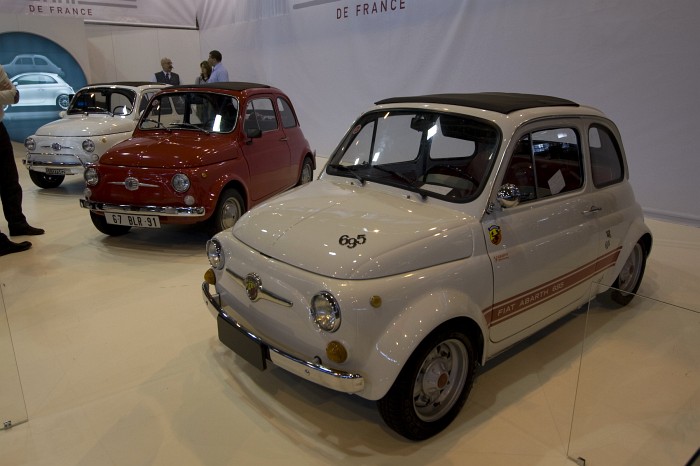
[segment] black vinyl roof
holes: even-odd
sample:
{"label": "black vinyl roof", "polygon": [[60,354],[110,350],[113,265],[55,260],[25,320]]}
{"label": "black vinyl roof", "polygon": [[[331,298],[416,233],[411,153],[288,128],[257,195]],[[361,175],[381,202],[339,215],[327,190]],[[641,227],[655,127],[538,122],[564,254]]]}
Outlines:
{"label": "black vinyl roof", "polygon": [[119,85],[124,86],[137,87],[147,85],[160,84],[148,81],[121,81],[119,82],[110,82],[100,83],[88,84],[87,86],[93,87],[94,86],[110,86]]}
{"label": "black vinyl roof", "polygon": [[376,105],[402,103],[430,103],[456,105],[477,108],[505,114],[524,109],[541,107],[562,106],[573,106],[578,108],[579,104],[569,100],[550,96],[531,94],[492,92],[482,93],[451,93],[389,98],[375,102]]}
{"label": "black vinyl roof", "polygon": [[175,88],[193,88],[216,89],[223,89],[235,91],[242,91],[255,88],[270,88],[271,86],[264,84],[248,82],[217,82],[215,83],[209,83],[186,85],[172,86]]}

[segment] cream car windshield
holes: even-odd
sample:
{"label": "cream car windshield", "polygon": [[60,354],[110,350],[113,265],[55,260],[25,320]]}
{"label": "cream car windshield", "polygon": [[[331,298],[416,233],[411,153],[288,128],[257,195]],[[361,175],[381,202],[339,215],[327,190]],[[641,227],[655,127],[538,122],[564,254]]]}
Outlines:
{"label": "cream car windshield", "polygon": [[474,199],[483,189],[492,166],[500,139],[500,133],[496,127],[482,120],[462,115],[432,112],[395,111],[369,113],[356,122],[332,157],[327,167],[327,172],[332,175],[354,177],[362,183],[370,181],[399,187],[416,192],[425,197],[434,197],[454,202],[468,202]]}
{"label": "cream car windshield", "polygon": [[73,98],[67,111],[68,114],[85,114],[98,113],[114,115],[130,115],[133,111],[136,99],[136,92],[129,89],[116,89],[112,87],[107,87],[103,88],[93,88],[80,90]]}
{"label": "cream car windshield", "polygon": [[139,129],[148,130],[155,130],[159,129],[201,131],[208,133],[225,133],[233,131],[237,123],[239,105],[237,100],[232,96],[207,92],[177,92],[157,94],[151,101],[140,121]]}

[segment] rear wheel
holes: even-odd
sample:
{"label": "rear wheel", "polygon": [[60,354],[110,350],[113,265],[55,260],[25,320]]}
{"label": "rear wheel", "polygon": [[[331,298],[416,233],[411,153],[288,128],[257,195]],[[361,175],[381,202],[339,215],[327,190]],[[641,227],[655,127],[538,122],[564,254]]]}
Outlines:
{"label": "rear wheel", "polygon": [[311,182],[313,178],[313,166],[311,161],[309,158],[305,158],[303,164],[299,179],[297,185],[302,185]]}
{"label": "rear wheel", "polygon": [[31,170],[29,172],[31,180],[39,187],[46,189],[55,188],[59,186],[63,181],[65,179],[65,175],[48,175],[44,173]]}
{"label": "rear wheel", "polygon": [[646,261],[646,253],[644,248],[639,241],[635,245],[622,268],[616,280],[613,285],[610,296],[612,300],[621,305],[626,305],[632,300],[640,285],[644,273]]}
{"label": "rear wheel", "polygon": [[108,224],[105,219],[104,215],[99,215],[91,211],[90,215],[93,225],[102,233],[111,236],[121,236],[126,234],[130,231],[131,227],[127,226]]}
{"label": "rear wheel", "polygon": [[59,95],[56,100],[56,103],[61,109],[66,110],[68,107],[70,102],[70,98],[68,95],[62,94],[64,95]]}
{"label": "rear wheel", "polygon": [[237,190],[231,188],[223,191],[217,204],[216,210],[212,216],[211,223],[211,232],[216,233],[231,228],[241,216],[244,212],[244,205],[242,197]]}
{"label": "rear wheel", "polygon": [[401,435],[412,440],[424,440],[438,433],[448,426],[460,411],[473,384],[477,365],[472,344],[468,337],[460,332],[443,329],[435,332],[422,342],[407,362],[389,391],[378,403],[379,412],[387,425]]}

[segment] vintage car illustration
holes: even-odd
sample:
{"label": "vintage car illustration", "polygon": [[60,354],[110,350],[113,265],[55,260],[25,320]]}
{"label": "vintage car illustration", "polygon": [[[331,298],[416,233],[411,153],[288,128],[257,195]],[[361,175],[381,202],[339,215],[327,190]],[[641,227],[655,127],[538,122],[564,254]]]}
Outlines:
{"label": "vintage car illustration", "polygon": [[630,186],[624,150],[616,125],[596,109],[557,97],[504,93],[425,95],[384,99],[358,118],[338,145],[317,181],[251,209],[235,226],[214,236],[206,245],[210,264],[202,289],[209,311],[216,316],[220,341],[260,370],[272,364],[325,387],[376,401],[385,423],[404,437],[418,441],[439,433],[456,417],[465,402],[479,365],[592,299],[591,282],[616,286],[612,298],[622,305],[629,302],[640,283],[653,240]]}
{"label": "vintage car illustration", "polygon": [[41,108],[58,108],[63,110],[67,109],[70,102],[70,99],[74,92],[73,88],[58,75],[53,73],[38,72],[24,73],[14,76],[11,80],[21,95],[18,103],[3,107],[4,111],[13,110],[32,111],[36,108],[37,110]]}
{"label": "vintage car illustration", "polygon": [[61,119],[43,125],[25,140],[26,156],[23,162],[28,169],[32,181],[41,188],[55,188],[63,182],[66,175],[82,174],[87,164],[96,162],[107,149],[131,136],[141,114],[151,97],[167,85],[147,82],[113,82],[115,83],[93,84],[79,90]]}
{"label": "vintage car illustration", "polygon": [[56,74],[61,77],[65,77],[65,73],[60,67],[56,65],[46,56],[38,54],[19,54],[14,57],[10,63],[2,65],[9,77],[15,76],[21,73],[34,72],[43,72]]}
{"label": "vintage car illustration", "polygon": [[253,206],[299,184],[311,181],[316,162],[315,156],[304,136],[289,98],[279,89],[263,84],[232,82],[186,86],[169,87],[152,98],[131,138],[107,151],[97,163],[88,167],[84,174],[87,186],[80,206],[89,209],[94,226],[101,232],[112,236],[126,234],[132,227],[159,228],[164,224],[206,223],[209,230],[215,232],[231,227],[243,213]]}

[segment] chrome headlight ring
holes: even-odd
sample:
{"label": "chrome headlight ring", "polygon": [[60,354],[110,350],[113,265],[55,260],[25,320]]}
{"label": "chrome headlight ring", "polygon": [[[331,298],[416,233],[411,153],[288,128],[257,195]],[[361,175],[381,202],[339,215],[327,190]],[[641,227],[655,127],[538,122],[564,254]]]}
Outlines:
{"label": "chrome headlight ring", "polygon": [[179,173],[174,175],[171,181],[171,185],[176,192],[181,193],[186,192],[190,188],[191,184],[189,179],[186,174]]}
{"label": "chrome headlight ring", "polygon": [[220,242],[214,238],[207,241],[206,248],[207,255],[210,265],[215,269],[220,270],[224,268],[225,262],[225,257],[222,253],[222,248]]}
{"label": "chrome headlight ring", "polygon": [[341,313],[339,305],[335,297],[329,291],[321,291],[312,297],[310,305],[310,314],[313,321],[321,330],[332,333],[338,330],[341,324]]}
{"label": "chrome headlight ring", "polygon": [[36,142],[32,137],[28,137],[27,139],[26,137],[24,144],[26,149],[30,151],[32,151],[36,149]]}
{"label": "chrome headlight ring", "polygon": [[94,152],[94,151],[96,147],[95,142],[90,139],[84,139],[82,143],[82,147],[84,151],[90,153]]}
{"label": "chrome headlight ring", "polygon": [[99,175],[96,168],[93,166],[87,168],[84,172],[83,176],[85,181],[88,186],[94,186],[98,184],[99,180]]}

